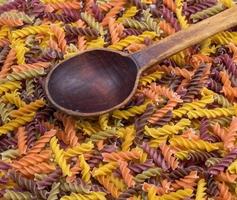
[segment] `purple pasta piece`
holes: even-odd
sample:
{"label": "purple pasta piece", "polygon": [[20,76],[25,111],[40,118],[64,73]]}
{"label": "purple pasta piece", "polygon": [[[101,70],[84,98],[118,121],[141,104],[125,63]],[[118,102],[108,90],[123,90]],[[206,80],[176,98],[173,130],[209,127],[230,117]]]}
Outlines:
{"label": "purple pasta piece", "polygon": [[140,30],[132,28],[128,28],[124,29],[124,31],[125,37],[131,35],[140,35],[142,32],[142,30]]}
{"label": "purple pasta piece", "polygon": [[200,81],[200,80],[207,67],[207,65],[205,64],[200,64],[200,65],[195,71],[187,88],[187,92],[183,97],[182,95],[182,99],[185,103],[190,102],[191,102],[194,97],[199,94],[201,89],[203,86],[203,80],[201,84]]}
{"label": "purple pasta piece", "polygon": [[13,148],[15,148],[17,145],[17,140],[13,137],[9,137],[6,135],[4,135],[0,140],[0,152]]}
{"label": "purple pasta piece", "polygon": [[141,0],[129,0],[129,2],[137,7],[138,9],[143,10],[147,9],[147,5],[141,2]]}
{"label": "purple pasta piece", "polygon": [[58,181],[62,174],[62,172],[60,168],[55,168],[57,169],[53,172],[47,175],[44,179],[37,182],[36,181],[37,189],[40,190],[44,189],[52,185],[53,183]]}
{"label": "purple pasta piece", "polygon": [[104,15],[99,8],[97,4],[93,3],[92,7],[90,8],[92,8],[92,12],[95,18],[98,22],[102,22],[102,21],[104,17]]}
{"label": "purple pasta piece", "polygon": [[173,12],[169,10],[169,9],[164,6],[162,10],[162,12],[164,19],[172,25],[176,31],[182,30],[181,29],[181,28],[177,20],[174,16]]}
{"label": "purple pasta piece", "polygon": [[166,124],[171,121],[171,120],[173,116],[172,111],[168,111],[163,117],[154,123],[156,126],[156,127],[160,127]]}
{"label": "purple pasta piece", "polygon": [[114,144],[110,145],[105,145],[103,149],[102,148],[102,152],[109,153],[116,152],[118,148],[116,145],[117,144]]}
{"label": "purple pasta piece", "polygon": [[22,10],[23,6],[27,3],[23,0],[16,0],[12,1],[9,1],[9,2],[5,4],[0,6],[0,13],[3,14],[1,13],[5,12],[15,9]]}
{"label": "purple pasta piece", "polygon": [[219,57],[219,59],[220,57],[222,61],[225,66],[226,70],[230,73],[234,75],[236,78],[237,76],[237,67],[233,60],[228,54],[225,54]]}
{"label": "purple pasta piece", "polygon": [[75,21],[79,20],[81,18],[80,13],[80,11],[75,9],[64,8],[63,11],[64,14],[68,17]]}
{"label": "purple pasta piece", "polygon": [[190,167],[182,168],[178,168],[172,171],[168,174],[169,179],[178,179],[182,178],[186,176],[192,171],[194,171],[203,172],[203,168],[202,168],[198,166],[188,166]]}
{"label": "purple pasta piece", "polygon": [[208,86],[207,84],[208,89],[212,90],[217,93],[221,93],[220,92],[222,89],[222,85],[218,82],[214,81],[216,80],[210,79],[208,81]]}
{"label": "purple pasta piece", "polygon": [[209,174],[208,173],[205,177],[207,184],[207,191],[206,189],[207,194],[208,194],[213,197],[214,197],[218,196],[219,192],[218,186],[213,177],[214,176],[212,176]]}
{"label": "purple pasta piece", "polygon": [[141,146],[141,148],[145,151],[158,167],[161,167],[165,171],[169,169],[169,167],[165,161],[163,156],[161,152],[154,148],[151,148],[147,143],[143,142]]}
{"label": "purple pasta piece", "polygon": [[39,198],[41,198],[46,199],[48,194],[49,193],[45,190],[38,190],[36,184],[37,183],[30,179],[28,179],[24,177],[20,174],[15,171],[13,171],[13,170],[9,172],[9,177],[13,179],[18,185],[19,186],[23,189],[25,189],[29,191],[35,195]]}
{"label": "purple pasta piece", "polygon": [[152,104],[148,104],[145,111],[140,117],[136,119],[135,123],[136,135],[136,143],[140,143],[142,141],[144,128],[147,123],[147,121],[153,113],[154,111],[155,106]]}
{"label": "purple pasta piece", "polygon": [[11,168],[11,167],[8,163],[4,163],[6,162],[0,160],[0,170],[7,170]]}
{"label": "purple pasta piece", "polygon": [[224,171],[237,157],[237,148],[232,150],[231,151],[227,156],[226,156],[219,161],[221,162],[219,162],[215,165],[209,168],[208,171],[211,174],[216,175],[220,172]]}
{"label": "purple pasta piece", "polygon": [[135,187],[131,188],[129,188],[121,193],[118,198],[117,200],[127,200],[128,198],[133,196],[138,193],[138,192],[142,190],[142,185],[136,185]]}
{"label": "purple pasta piece", "polygon": [[187,16],[191,16],[189,15],[194,14],[210,7],[214,6],[217,2],[216,0],[207,0],[200,2],[198,4],[198,2],[192,5],[184,7],[184,14]]}
{"label": "purple pasta piece", "polygon": [[93,157],[87,161],[91,169],[92,168],[97,167],[99,163],[103,160],[103,158],[101,154],[102,153],[96,152],[94,152],[93,155]]}
{"label": "purple pasta piece", "polygon": [[45,5],[39,0],[31,0],[27,1],[26,8],[27,6],[27,14],[36,16],[37,17],[42,16],[44,12],[45,8]]}
{"label": "purple pasta piece", "polygon": [[208,152],[196,151],[198,152],[193,152],[189,153],[187,160],[188,160],[188,164],[203,164],[203,162],[205,162],[208,158],[215,157],[219,157],[220,155],[216,152]]}
{"label": "purple pasta piece", "polygon": [[220,141],[220,138],[219,137],[215,135],[211,135],[208,130],[209,124],[209,120],[207,118],[203,118],[201,121],[200,126],[200,138],[209,142],[214,142],[212,143]]}
{"label": "purple pasta piece", "polygon": [[142,171],[144,171],[154,166],[154,165],[151,159],[146,160],[144,163],[132,163],[134,164],[130,163],[128,167],[128,168],[135,173],[138,174],[142,173]]}
{"label": "purple pasta piece", "polygon": [[60,14],[45,12],[44,15],[44,17],[49,19],[49,20],[54,22],[57,21],[61,21],[65,23],[74,22],[75,20],[71,17]]}

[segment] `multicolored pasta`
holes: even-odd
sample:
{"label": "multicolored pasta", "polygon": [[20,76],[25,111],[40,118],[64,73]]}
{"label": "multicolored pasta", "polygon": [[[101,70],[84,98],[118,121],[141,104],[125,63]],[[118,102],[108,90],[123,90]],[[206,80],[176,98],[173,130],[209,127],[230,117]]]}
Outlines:
{"label": "multicolored pasta", "polygon": [[45,96],[44,89],[46,75],[58,63],[85,50],[100,48],[107,48],[128,53],[133,53],[141,50],[164,38],[235,5],[233,0],[214,0],[200,1],[180,0],[69,0],[14,0],[10,1],[0,0],[0,152],[0,199],[36,199],[55,200],[60,199],[107,200],[169,200],[194,199],[198,200],[211,199],[236,199],[237,162],[236,137],[237,109],[236,105],[237,91],[237,35],[236,28],[228,29],[155,64],[143,72],[138,83],[138,88],[132,98],[124,107],[99,116],[74,118],[54,109]]}

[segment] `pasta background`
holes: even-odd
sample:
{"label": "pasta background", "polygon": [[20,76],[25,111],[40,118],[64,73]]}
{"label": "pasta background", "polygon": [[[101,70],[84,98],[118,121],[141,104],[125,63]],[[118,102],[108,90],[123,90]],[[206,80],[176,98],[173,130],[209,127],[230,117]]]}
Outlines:
{"label": "pasta background", "polygon": [[235,5],[233,0],[110,0],[0,0],[0,199],[75,200],[176,200],[187,199],[203,200],[207,199],[234,200],[237,195],[237,48],[237,27],[228,29],[155,64],[142,73],[135,95],[124,107],[96,117],[75,118],[52,108],[45,95],[44,88],[46,75],[56,64],[85,50],[97,48],[106,48],[131,53],[139,51],[173,34]]}

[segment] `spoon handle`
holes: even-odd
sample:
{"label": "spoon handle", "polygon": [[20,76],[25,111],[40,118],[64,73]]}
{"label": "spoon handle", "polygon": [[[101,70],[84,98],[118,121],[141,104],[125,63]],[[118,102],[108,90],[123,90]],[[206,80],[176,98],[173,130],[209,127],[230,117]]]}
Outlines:
{"label": "spoon handle", "polygon": [[237,5],[234,6],[214,16],[204,20],[196,24],[190,26],[188,29],[182,30],[172,35],[143,50],[130,55],[129,56],[134,59],[139,67],[143,70],[152,65],[164,59],[177,53],[182,50],[200,42],[209,37],[217,33],[237,25]]}

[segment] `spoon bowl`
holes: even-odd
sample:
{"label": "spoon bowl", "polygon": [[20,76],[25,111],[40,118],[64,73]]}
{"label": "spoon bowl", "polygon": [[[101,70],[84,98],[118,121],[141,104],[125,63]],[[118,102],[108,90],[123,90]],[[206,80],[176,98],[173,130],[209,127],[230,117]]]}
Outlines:
{"label": "spoon bowl", "polygon": [[83,52],[62,62],[53,68],[47,77],[45,86],[46,94],[50,102],[58,109],[70,115],[79,116],[93,116],[105,113],[121,107],[125,105],[133,95],[137,87],[139,78],[142,71],[154,64],[187,48],[219,32],[237,25],[237,5],[205,20],[191,26],[187,29],[178,32],[139,52],[132,54],[127,54],[106,49],[99,49]]}
{"label": "spoon bowl", "polygon": [[46,85],[48,85],[46,92],[50,102],[61,110],[72,115],[88,116],[102,114],[100,113],[108,112],[117,107],[119,108],[121,104],[126,103],[134,93],[137,85],[138,68],[134,60],[128,57],[126,54],[120,53],[105,49],[98,49],[91,51],[86,51],[64,61],[51,70],[49,74],[50,79],[47,79]]}

